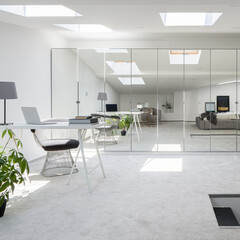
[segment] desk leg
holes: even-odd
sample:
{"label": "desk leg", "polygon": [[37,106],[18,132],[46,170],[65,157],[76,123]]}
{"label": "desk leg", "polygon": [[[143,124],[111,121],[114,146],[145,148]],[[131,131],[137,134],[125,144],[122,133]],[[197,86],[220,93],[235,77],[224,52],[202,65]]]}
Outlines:
{"label": "desk leg", "polygon": [[[86,162],[83,146],[83,139],[81,138],[81,134],[78,136],[80,137],[79,140],[81,150],[83,162],[85,174],[86,179],[88,187],[89,193],[91,192],[91,188],[89,179],[88,174],[87,164]],[[79,131],[80,133],[80,130]]]}
{"label": "desk leg", "polygon": [[103,166],[101,158],[97,144],[94,133],[94,129],[90,130],[92,131],[92,137],[94,142],[98,157],[99,163],[101,167],[102,172],[104,179],[106,177]]}
{"label": "desk leg", "polygon": [[68,179],[67,184],[69,184],[73,171],[76,166],[76,164],[80,151],[81,150],[83,162],[85,174],[89,192],[91,192],[91,188],[88,176],[88,173],[86,161],[83,147],[83,142],[82,137],[81,130],[78,130],[79,147],[78,152],[73,165],[71,171],[71,172]]}
{"label": "desk leg", "polygon": [[133,118],[136,131],[138,139],[139,143],[140,141],[140,139],[137,125],[136,121],[136,117],[134,114]]}
{"label": "desk leg", "polygon": [[137,119],[137,122],[141,133],[142,135],[142,129],[140,124],[139,115],[136,115]]}
{"label": "desk leg", "polygon": [[79,146],[78,151],[73,164],[72,167],[72,168],[67,181],[67,186],[70,182],[70,180],[74,170],[76,167],[77,160],[79,156],[80,150],[81,150]]}

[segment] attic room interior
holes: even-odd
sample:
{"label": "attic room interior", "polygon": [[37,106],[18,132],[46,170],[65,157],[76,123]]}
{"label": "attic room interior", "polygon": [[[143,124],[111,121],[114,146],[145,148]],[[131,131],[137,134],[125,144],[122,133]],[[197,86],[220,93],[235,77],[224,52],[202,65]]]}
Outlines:
{"label": "attic room interior", "polygon": [[148,0],[117,1],[75,0],[0,0],[0,209],[0,239],[21,240],[29,239],[40,240],[50,239],[67,240],[133,240],[137,239],[190,240],[204,239],[215,240],[240,240],[240,157],[240,108],[240,37],[239,14],[240,4],[238,0]]}

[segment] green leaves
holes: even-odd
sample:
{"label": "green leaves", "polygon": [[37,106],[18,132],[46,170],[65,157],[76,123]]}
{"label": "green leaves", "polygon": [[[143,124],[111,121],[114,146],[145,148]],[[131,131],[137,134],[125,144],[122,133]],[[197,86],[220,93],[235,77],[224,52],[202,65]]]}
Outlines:
{"label": "green leaves", "polygon": [[132,115],[127,114],[127,115],[124,116],[121,120],[119,124],[120,129],[128,130],[130,127],[133,121],[133,119]]}
{"label": "green leaves", "polygon": [[3,196],[1,196],[0,199],[0,208],[2,206],[5,201],[5,197]]}
{"label": "green leaves", "polygon": [[7,129],[5,129],[2,133],[2,137],[3,139],[6,134],[7,132]]}
{"label": "green leaves", "polygon": [[[22,147],[22,142],[17,138],[16,137],[15,133],[10,129],[5,129],[2,133],[2,138],[7,137],[8,137],[8,139],[3,149],[0,153],[0,206],[3,204],[5,199],[8,200],[9,198],[9,193],[11,192],[13,193],[15,189],[15,185],[18,184],[24,183],[24,179],[22,175],[26,172],[29,173],[29,167],[28,162],[24,156],[23,153],[19,152],[19,147]],[[10,143],[11,142],[13,142],[16,148],[12,148],[8,153],[5,153],[5,150]],[[18,168],[20,169],[18,172]]]}
{"label": "green leaves", "polygon": [[7,189],[10,185],[11,183],[8,181],[4,183],[0,188],[0,192],[2,192]]}

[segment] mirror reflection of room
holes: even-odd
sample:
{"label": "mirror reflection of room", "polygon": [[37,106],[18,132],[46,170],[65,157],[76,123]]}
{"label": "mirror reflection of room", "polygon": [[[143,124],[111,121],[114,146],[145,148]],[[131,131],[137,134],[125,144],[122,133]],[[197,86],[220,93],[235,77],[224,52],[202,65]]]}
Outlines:
{"label": "mirror reflection of room", "polygon": [[[238,86],[236,71],[236,50],[206,50],[132,49],[52,49],[52,107],[53,117],[65,116],[70,117],[80,115],[90,115],[98,118],[100,122],[105,122],[105,126],[95,130],[96,136],[99,146],[107,151],[171,151],[175,152],[188,151],[237,151],[237,131],[239,123],[236,90]],[[91,141],[90,135],[86,133],[86,141]]]}

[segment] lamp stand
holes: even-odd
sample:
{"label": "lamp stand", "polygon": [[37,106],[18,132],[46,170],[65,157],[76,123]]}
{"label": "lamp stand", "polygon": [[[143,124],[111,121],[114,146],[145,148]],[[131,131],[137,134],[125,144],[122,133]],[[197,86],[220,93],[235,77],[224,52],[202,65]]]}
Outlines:
{"label": "lamp stand", "polygon": [[11,125],[14,123],[6,123],[6,99],[4,99],[4,123],[1,123],[0,125]]}
{"label": "lamp stand", "polygon": [[103,112],[103,100],[101,100],[101,112]]}

